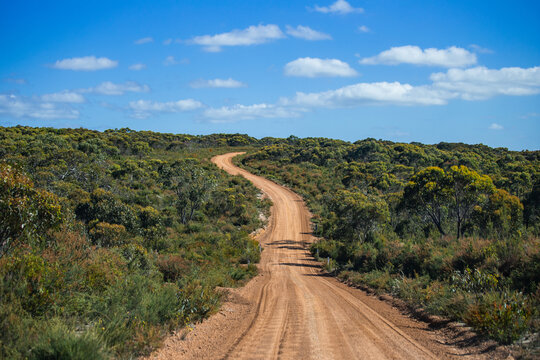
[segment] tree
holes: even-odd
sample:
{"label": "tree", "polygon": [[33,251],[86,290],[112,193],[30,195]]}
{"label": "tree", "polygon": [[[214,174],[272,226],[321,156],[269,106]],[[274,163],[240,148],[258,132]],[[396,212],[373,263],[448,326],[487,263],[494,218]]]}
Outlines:
{"label": "tree", "polygon": [[451,198],[450,190],[447,176],[442,168],[436,167],[428,167],[414,175],[406,186],[404,190],[403,198],[399,207],[409,209],[420,214],[426,214],[431,220],[437,228],[441,235],[445,235],[446,233],[443,228],[443,217],[447,210],[447,207]]}
{"label": "tree", "polygon": [[25,241],[33,241],[42,239],[47,230],[58,227],[62,222],[62,217],[61,208],[58,198],[53,194],[46,191],[35,189],[31,180],[20,172],[11,166],[6,164],[0,164],[0,257],[8,251],[16,246],[18,242]]}
{"label": "tree", "polygon": [[215,177],[209,174],[198,164],[193,161],[186,161],[177,170],[174,179],[174,188],[177,196],[176,207],[182,223],[185,224],[192,220],[195,211],[199,210],[208,197],[211,191],[216,185]]}
{"label": "tree", "polygon": [[373,196],[368,196],[356,191],[339,190],[331,200],[329,204],[330,211],[334,212],[336,216],[336,229],[333,235],[342,236],[354,240],[366,241],[370,233],[376,230],[382,224],[386,223],[389,218],[389,212],[387,203],[383,199]]}
{"label": "tree", "polygon": [[502,189],[496,189],[490,194],[486,203],[483,207],[477,206],[474,211],[473,217],[477,218],[476,223],[481,227],[485,234],[484,236],[489,236],[488,231],[495,231],[497,236],[502,238],[511,236],[517,234],[522,224],[523,207],[518,197],[510,194],[506,191]]}
{"label": "tree", "polygon": [[488,196],[496,190],[490,177],[486,175],[481,175],[465,166],[460,166],[452,166],[449,171],[448,175],[451,191],[453,201],[451,206],[453,215],[455,216],[457,237],[460,238],[463,234],[463,229],[466,222],[471,216],[473,208],[488,200]]}

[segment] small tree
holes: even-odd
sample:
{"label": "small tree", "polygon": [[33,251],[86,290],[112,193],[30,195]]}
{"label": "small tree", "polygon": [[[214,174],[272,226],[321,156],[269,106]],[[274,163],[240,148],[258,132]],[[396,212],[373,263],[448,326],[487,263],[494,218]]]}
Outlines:
{"label": "small tree", "polygon": [[216,181],[214,176],[209,174],[199,165],[192,162],[185,162],[177,171],[177,173],[173,180],[177,197],[176,203],[176,207],[182,223],[185,224],[192,220],[195,211],[199,210],[207,199],[212,190],[216,185]]}
{"label": "small tree", "polygon": [[429,167],[414,175],[409,183],[406,185],[400,207],[409,209],[419,214],[426,214],[434,224],[442,235],[446,234],[443,228],[443,217],[446,212],[451,197],[448,179],[443,169],[436,167]]}
{"label": "small tree", "polygon": [[486,175],[481,175],[463,165],[461,166],[452,166],[448,174],[451,189],[452,199],[452,212],[455,218],[457,237],[460,238],[463,234],[463,229],[466,222],[471,216],[474,207],[480,205],[488,200],[488,196],[494,192],[495,188],[490,177]]}
{"label": "small tree", "polygon": [[371,232],[375,231],[379,226],[387,222],[389,218],[389,212],[387,203],[384,200],[374,196],[368,196],[358,192],[343,190],[339,190],[329,203],[329,209],[336,214],[336,236],[344,236],[352,240],[366,241]]}
{"label": "small tree", "polygon": [[62,222],[62,218],[61,207],[57,198],[54,194],[41,190],[35,189],[34,185],[30,179],[11,166],[6,164],[0,164],[0,257],[19,243],[25,241],[38,241],[42,239],[46,231],[52,228],[58,227]]}

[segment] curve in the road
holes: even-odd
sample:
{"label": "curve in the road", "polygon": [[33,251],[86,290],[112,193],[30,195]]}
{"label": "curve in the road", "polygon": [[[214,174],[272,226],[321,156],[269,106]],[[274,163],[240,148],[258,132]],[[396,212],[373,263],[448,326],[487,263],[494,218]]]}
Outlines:
{"label": "curve in the road", "polygon": [[317,359],[350,359],[361,358],[384,359],[424,359],[437,358],[434,354],[410,337],[391,322],[380,315],[337,283],[321,275],[319,266],[309,254],[305,245],[311,241],[309,221],[310,215],[301,198],[290,190],[235,166],[231,159],[239,153],[231,153],[214,157],[211,161],[230,174],[244,176],[269,197],[273,201],[272,224],[260,241],[265,250],[262,257],[260,267],[265,279],[260,289],[256,313],[249,326],[225,354],[229,359],[297,359],[306,358]]}

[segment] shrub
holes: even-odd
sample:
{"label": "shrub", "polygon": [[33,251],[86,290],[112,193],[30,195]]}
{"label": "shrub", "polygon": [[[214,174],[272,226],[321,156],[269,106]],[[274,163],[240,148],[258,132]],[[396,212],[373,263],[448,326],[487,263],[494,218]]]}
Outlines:
{"label": "shrub", "polygon": [[188,272],[189,266],[186,261],[181,255],[175,254],[168,254],[164,255],[159,255],[157,261],[157,265],[158,269],[163,275],[164,281],[169,282],[174,282],[180,278],[184,274]]}
{"label": "shrub", "polygon": [[479,302],[471,306],[466,313],[464,317],[466,322],[470,324],[483,333],[496,340],[504,344],[509,344],[516,340],[528,329],[533,312],[531,307],[521,293],[516,292],[507,291],[503,292],[492,292],[485,294],[479,298]]}
{"label": "shrub", "polygon": [[106,247],[119,246],[125,243],[127,239],[127,233],[125,228],[123,225],[111,224],[104,222],[98,222],[89,232],[89,234],[92,239],[94,244]]}
{"label": "shrub", "polygon": [[56,292],[62,285],[62,275],[57,264],[46,262],[44,258],[38,254],[34,253],[19,251],[0,263],[0,275],[3,279],[4,289],[9,291],[18,298],[24,310],[34,315],[41,315],[54,304],[57,296]]}
{"label": "shrub", "polygon": [[97,336],[90,332],[86,331],[81,334],[78,334],[70,330],[59,322],[54,322],[51,326],[46,328],[44,333],[40,337],[36,344],[30,351],[30,359],[41,360],[54,360],[59,359],[82,360],[97,360],[108,359],[109,356],[104,347],[101,340]]}

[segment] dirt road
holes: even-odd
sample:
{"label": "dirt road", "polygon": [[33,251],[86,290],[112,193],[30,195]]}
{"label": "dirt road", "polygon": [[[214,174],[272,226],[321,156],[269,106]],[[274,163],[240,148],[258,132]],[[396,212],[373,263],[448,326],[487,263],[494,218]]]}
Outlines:
{"label": "dirt road", "polygon": [[293,192],[268,180],[254,175],[233,165],[231,160],[238,152],[213,157],[212,161],[221,168],[231,174],[244,176],[251,181],[271,199],[274,205],[269,226],[257,236],[264,249],[259,267],[261,274],[241,289],[234,289],[220,312],[201,324],[188,334],[177,334],[169,339],[161,350],[151,357],[155,359],[189,358],[198,359],[421,359],[446,358],[478,358],[445,344],[437,333],[428,329],[427,325],[403,315],[389,305],[359,290],[350,288],[321,273],[319,264],[312,258],[307,250],[307,244],[312,241],[309,224],[310,214],[300,197]]}

